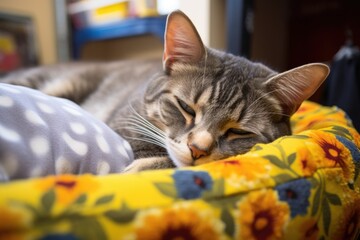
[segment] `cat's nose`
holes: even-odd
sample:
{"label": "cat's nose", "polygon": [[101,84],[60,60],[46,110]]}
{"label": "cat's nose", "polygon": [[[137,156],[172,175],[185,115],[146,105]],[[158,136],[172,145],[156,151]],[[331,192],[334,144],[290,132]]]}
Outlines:
{"label": "cat's nose", "polygon": [[195,144],[189,144],[188,146],[191,152],[192,157],[195,161],[196,160],[202,157],[210,155],[209,154],[209,149],[203,149],[199,147]]}

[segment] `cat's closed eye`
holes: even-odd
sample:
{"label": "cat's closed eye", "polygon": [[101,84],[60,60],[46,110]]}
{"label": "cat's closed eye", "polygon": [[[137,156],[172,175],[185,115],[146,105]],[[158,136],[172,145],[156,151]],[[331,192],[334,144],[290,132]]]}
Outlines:
{"label": "cat's closed eye", "polygon": [[183,110],[192,117],[195,117],[196,116],[196,112],[187,104],[182,100],[178,98],[177,99],[178,103]]}
{"label": "cat's closed eye", "polygon": [[241,129],[233,128],[231,128],[226,131],[225,136],[232,139],[237,138],[247,138],[254,137],[255,135],[255,134],[249,131],[248,131]]}

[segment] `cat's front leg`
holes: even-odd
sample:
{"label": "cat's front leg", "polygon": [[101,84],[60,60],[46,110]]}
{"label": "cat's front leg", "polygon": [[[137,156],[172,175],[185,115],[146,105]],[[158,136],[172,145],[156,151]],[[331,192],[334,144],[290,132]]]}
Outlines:
{"label": "cat's front leg", "polygon": [[123,173],[134,173],[146,170],[163,169],[170,168],[174,168],[176,167],[172,161],[167,157],[152,157],[148,158],[142,158],[135,160],[128,166],[123,170]]}

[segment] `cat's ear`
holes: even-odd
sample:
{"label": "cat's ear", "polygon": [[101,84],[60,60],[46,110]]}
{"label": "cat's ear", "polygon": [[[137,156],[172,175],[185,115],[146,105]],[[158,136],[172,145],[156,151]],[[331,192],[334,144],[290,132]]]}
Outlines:
{"label": "cat's ear", "polygon": [[195,63],[201,60],[205,52],[205,48],[199,35],[195,27],[189,18],[182,12],[178,10],[173,12],[168,15],[166,28],[165,33],[165,39],[163,59],[163,64],[165,72],[171,72],[172,65],[176,62],[189,63]]}
{"label": "cat's ear", "polygon": [[270,92],[276,96],[280,101],[282,103],[284,114],[291,115],[299,108],[303,101],[307,99],[318,89],[329,73],[329,69],[327,65],[319,63],[314,63],[310,64],[307,64],[290,70],[276,75],[271,78],[265,82]]}

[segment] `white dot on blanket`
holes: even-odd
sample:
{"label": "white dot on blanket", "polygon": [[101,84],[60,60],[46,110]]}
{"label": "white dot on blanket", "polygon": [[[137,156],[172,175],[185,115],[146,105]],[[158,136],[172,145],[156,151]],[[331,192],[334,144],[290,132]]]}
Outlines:
{"label": "white dot on blanket", "polygon": [[14,103],[13,99],[7,96],[0,96],[0,106],[3,107],[10,107],[14,105]]}
{"label": "white dot on blanket", "polygon": [[60,156],[55,162],[55,170],[56,174],[64,174],[69,173],[67,174],[73,173],[72,170],[72,166],[69,160],[68,160],[62,156]]}
{"label": "white dot on blanket", "polygon": [[80,123],[76,122],[71,122],[70,125],[71,130],[75,133],[81,135],[86,133],[86,129],[84,125]]}
{"label": "white dot on blanket", "polygon": [[119,145],[117,146],[117,150],[120,154],[122,157],[128,157],[128,153],[126,151],[125,143],[124,141],[123,145]]}
{"label": "white dot on blanket", "polygon": [[36,137],[31,138],[29,142],[30,146],[31,149],[33,153],[39,156],[43,156],[48,153],[49,149],[49,143],[47,139],[41,136],[34,136]]}
{"label": "white dot on blanket", "polygon": [[76,116],[80,116],[83,114],[80,112],[76,109],[72,107],[65,105],[63,105],[62,108],[69,113]]}
{"label": "white dot on blanket", "polygon": [[93,123],[92,124],[92,125],[97,132],[99,133],[103,133],[103,129],[101,128],[97,125]]}
{"label": "white dot on blanket", "polygon": [[84,143],[76,140],[74,139],[66,133],[63,133],[62,136],[63,139],[69,148],[77,154],[83,156],[88,152],[88,148],[87,144]]}
{"label": "white dot on blanket", "polygon": [[26,110],[25,112],[25,116],[28,121],[34,124],[39,125],[46,125],[46,124],[42,118],[35,112],[31,110]]}
{"label": "white dot on blanket", "polygon": [[102,152],[103,151],[105,153],[109,153],[110,151],[110,150],[109,146],[107,142],[103,136],[99,134],[97,134],[96,137],[96,141],[98,145]]}
{"label": "white dot on blanket", "polygon": [[47,104],[40,102],[38,102],[36,103],[38,107],[42,112],[50,114],[55,113],[54,109],[47,105]]}
{"label": "white dot on blanket", "polygon": [[6,140],[12,142],[19,142],[21,140],[21,136],[15,131],[4,126],[0,124],[0,137],[1,137]]}
{"label": "white dot on blanket", "polygon": [[123,144],[122,144],[127,151],[132,151],[131,145],[126,141],[123,141]]}
{"label": "white dot on blanket", "polygon": [[97,174],[100,175],[104,175],[109,173],[110,171],[110,167],[109,163],[108,163],[105,161],[100,161],[97,166]]}

